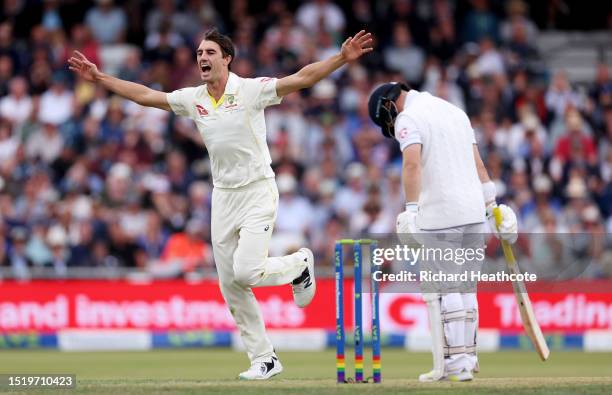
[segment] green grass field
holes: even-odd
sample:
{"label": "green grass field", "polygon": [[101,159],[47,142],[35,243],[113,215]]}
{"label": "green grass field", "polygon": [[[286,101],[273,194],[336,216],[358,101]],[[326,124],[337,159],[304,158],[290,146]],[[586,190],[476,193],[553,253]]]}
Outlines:
{"label": "green grass field", "polygon": [[283,352],[279,354],[285,369],[282,374],[267,382],[240,382],[234,378],[249,366],[245,354],[227,350],[209,349],[205,350],[183,350],[140,352],[65,353],[54,351],[0,351],[0,373],[69,373],[77,375],[77,390],[22,390],[22,394],[49,393],[84,394],[152,394],[156,393],[219,394],[335,394],[394,394],[399,393],[422,394],[535,394],[612,394],[612,353],[554,352],[548,362],[541,363],[536,354],[527,352],[481,353],[481,371],[473,382],[421,384],[415,378],[431,366],[431,356],[424,353],[411,353],[400,350],[382,350],[383,384],[335,384],[334,352]]}

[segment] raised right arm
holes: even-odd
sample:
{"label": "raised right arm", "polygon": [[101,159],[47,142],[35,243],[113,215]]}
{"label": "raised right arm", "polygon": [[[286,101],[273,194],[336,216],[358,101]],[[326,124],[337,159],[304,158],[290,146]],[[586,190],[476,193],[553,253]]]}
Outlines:
{"label": "raised right arm", "polygon": [[86,80],[94,83],[98,83],[118,95],[144,106],[160,108],[171,112],[171,108],[166,97],[166,93],[151,89],[143,85],[119,79],[99,71],[96,65],[88,60],[83,54],[75,50],[73,55],[68,61],[70,69]]}

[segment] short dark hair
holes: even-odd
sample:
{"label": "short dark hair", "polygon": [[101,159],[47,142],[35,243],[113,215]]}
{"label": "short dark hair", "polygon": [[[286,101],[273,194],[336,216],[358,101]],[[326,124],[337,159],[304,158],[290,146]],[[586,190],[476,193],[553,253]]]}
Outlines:
{"label": "short dark hair", "polygon": [[230,62],[227,68],[231,70],[231,63],[233,62],[235,55],[235,51],[233,43],[230,37],[220,33],[216,28],[208,29],[204,34],[204,41],[212,41],[218,44],[221,49],[223,57],[231,56]]}

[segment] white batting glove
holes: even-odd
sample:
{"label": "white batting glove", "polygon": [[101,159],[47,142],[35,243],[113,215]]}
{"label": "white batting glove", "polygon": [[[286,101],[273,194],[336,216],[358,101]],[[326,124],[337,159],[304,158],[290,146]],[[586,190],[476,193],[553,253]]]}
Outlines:
{"label": "white batting glove", "polygon": [[406,210],[398,215],[396,224],[396,228],[398,235],[400,241],[407,246],[416,248],[421,245],[414,236],[419,230],[416,224],[416,219],[418,212],[418,207],[417,203],[406,203]]}
{"label": "white batting glove", "polygon": [[[514,212],[510,207],[504,204],[498,205],[495,203],[491,203],[486,208],[486,216],[490,227],[494,235],[499,239],[505,240],[511,244],[515,243],[518,237],[518,227],[516,214]],[[496,224],[495,218],[493,214],[493,210],[495,207],[499,207],[502,217],[502,221],[498,227]]]}

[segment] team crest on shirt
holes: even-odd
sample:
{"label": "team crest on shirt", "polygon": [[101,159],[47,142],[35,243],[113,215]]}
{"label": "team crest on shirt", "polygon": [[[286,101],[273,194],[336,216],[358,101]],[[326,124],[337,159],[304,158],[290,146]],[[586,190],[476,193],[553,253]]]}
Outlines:
{"label": "team crest on shirt", "polygon": [[226,100],[227,104],[231,105],[235,103],[235,96],[233,95],[226,95]]}
{"label": "team crest on shirt", "polygon": [[225,100],[224,108],[229,109],[227,108],[232,108],[237,107],[237,101],[235,95],[231,94],[230,95],[226,95]]}
{"label": "team crest on shirt", "polygon": [[199,115],[199,116],[203,117],[208,115],[208,112],[202,105],[196,104],[195,107]]}

